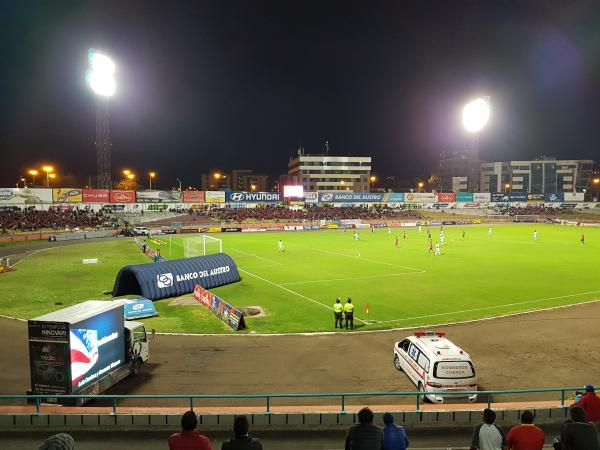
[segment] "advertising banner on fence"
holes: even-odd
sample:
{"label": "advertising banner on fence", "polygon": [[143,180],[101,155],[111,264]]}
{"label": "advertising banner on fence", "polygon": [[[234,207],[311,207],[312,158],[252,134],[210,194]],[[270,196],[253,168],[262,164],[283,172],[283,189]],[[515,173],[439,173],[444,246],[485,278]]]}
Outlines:
{"label": "advertising banner on fence", "polygon": [[404,201],[404,193],[386,193],[384,196],[384,201],[390,203],[403,203]]}
{"label": "advertising banner on fence", "polygon": [[81,203],[83,200],[82,189],[66,188],[52,188],[53,200],[54,203]]}
{"label": "advertising banner on fence", "polygon": [[527,202],[528,198],[528,194],[526,193],[509,193],[509,201],[512,202]]}
{"label": "advertising banner on fence", "polygon": [[583,202],[584,200],[584,194],[582,193],[578,193],[567,192],[563,193],[564,197],[564,201],[571,202]]}
{"label": "advertising banner on fence", "polygon": [[306,192],[305,190],[304,195],[304,201],[307,203],[317,203],[318,201],[318,196],[317,192]]}
{"label": "advertising banner on fence", "polygon": [[11,204],[33,204],[52,203],[52,189],[26,188],[0,188],[0,205]]}
{"label": "advertising banner on fence", "polygon": [[124,306],[124,316],[125,320],[135,320],[145,318],[154,317],[159,315],[152,301],[142,297],[133,299],[113,300],[117,302],[122,302]]}
{"label": "advertising banner on fence", "polygon": [[509,202],[509,194],[505,193],[491,193],[491,202]]}
{"label": "advertising banner on fence", "polygon": [[136,199],[136,194],[134,190],[111,190],[109,195],[110,203],[135,203]]}
{"label": "advertising banner on fence", "polygon": [[108,189],[83,189],[83,193],[82,198],[83,198],[83,202],[88,203],[108,203],[110,198]]}
{"label": "advertising banner on fence", "polygon": [[404,202],[427,203],[437,203],[437,195],[433,193],[404,193]]}
{"label": "advertising banner on fence", "polygon": [[205,191],[205,202],[208,203],[224,203],[225,201],[225,192],[223,191]]}
{"label": "advertising banner on fence", "polygon": [[183,194],[183,202],[186,203],[204,203],[205,200],[204,191],[184,191]]}
{"label": "advertising banner on fence", "polygon": [[473,202],[476,203],[487,203],[491,201],[491,194],[489,193],[473,193]]}
{"label": "advertising banner on fence", "polygon": [[548,202],[563,202],[565,198],[563,193],[546,193],[545,196],[545,201]]}
{"label": "advertising banner on fence", "polygon": [[181,202],[182,195],[181,191],[169,191],[147,190],[143,190],[139,191],[136,191],[136,198],[138,203],[177,203]]}
{"label": "advertising banner on fence", "polygon": [[527,199],[528,202],[544,202],[545,197],[544,194],[528,194]]}
{"label": "advertising banner on fence", "polygon": [[347,192],[325,192],[323,193],[319,193],[319,202],[325,202],[344,203],[351,202],[376,203],[380,203],[384,201],[384,193],[369,193]]}
{"label": "advertising banner on fence", "polygon": [[243,313],[233,306],[229,304],[212,293],[198,285],[196,285],[193,294],[194,298],[211,311],[226,324],[231,327],[235,331],[245,329],[245,323]]}
{"label": "advertising banner on fence", "polygon": [[281,201],[281,194],[278,192],[226,192],[226,202],[245,203],[275,203]]}
{"label": "advertising banner on fence", "polygon": [[474,202],[474,195],[473,193],[463,192],[457,192],[456,195],[456,201],[459,202],[471,203]]}
{"label": "advertising banner on fence", "polygon": [[452,203],[456,202],[456,194],[453,192],[449,193],[439,193],[437,194],[439,203]]}

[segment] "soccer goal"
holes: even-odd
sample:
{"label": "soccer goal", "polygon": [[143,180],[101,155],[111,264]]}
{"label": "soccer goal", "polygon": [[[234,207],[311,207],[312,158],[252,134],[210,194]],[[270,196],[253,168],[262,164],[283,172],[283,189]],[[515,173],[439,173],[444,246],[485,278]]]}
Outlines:
{"label": "soccer goal", "polygon": [[184,255],[187,259],[188,257],[201,256],[211,254],[222,253],[222,241],[221,239],[206,235],[203,235],[198,237],[188,238],[183,238]]}
{"label": "soccer goal", "polygon": [[539,215],[515,215],[513,218],[513,222],[526,223],[537,223],[539,220]]}

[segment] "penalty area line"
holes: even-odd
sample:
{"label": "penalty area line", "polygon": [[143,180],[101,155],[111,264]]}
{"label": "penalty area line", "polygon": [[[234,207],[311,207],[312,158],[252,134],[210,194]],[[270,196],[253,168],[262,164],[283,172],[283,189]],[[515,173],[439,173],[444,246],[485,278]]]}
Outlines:
{"label": "penalty area line", "polygon": [[[270,280],[264,278],[254,274],[246,270],[240,268],[239,270],[262,281],[272,285],[281,289],[287,292],[302,298],[318,305],[332,312],[332,308],[329,307],[318,301],[306,296],[302,294],[287,288]],[[362,323],[366,323],[360,319],[355,317],[356,320]]]}
{"label": "penalty area line", "polygon": [[281,283],[282,286],[294,285],[303,284],[320,283],[338,281],[342,281],[364,279],[381,278],[385,277],[404,276],[409,275],[407,276],[417,275],[426,272],[405,272],[401,273],[387,274],[367,276],[357,277],[351,277],[331,279],[313,280],[293,282]]}

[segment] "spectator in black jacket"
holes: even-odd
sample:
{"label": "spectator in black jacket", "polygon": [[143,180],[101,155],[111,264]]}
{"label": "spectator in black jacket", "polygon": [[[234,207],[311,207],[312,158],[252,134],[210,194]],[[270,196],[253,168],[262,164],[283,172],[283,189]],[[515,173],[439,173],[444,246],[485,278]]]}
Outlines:
{"label": "spectator in black jacket", "polygon": [[598,432],[594,424],[587,422],[584,410],[579,406],[571,406],[569,409],[570,419],[562,425],[561,430],[560,437],[556,439],[553,445],[556,450],[600,450],[600,445],[598,436]]}
{"label": "spectator in black jacket", "polygon": [[235,437],[224,441],[221,448],[223,450],[262,450],[263,448],[260,439],[249,437],[249,423],[246,416],[235,416],[233,427]]}
{"label": "spectator in black jacket", "polygon": [[351,426],[350,427],[347,433],[345,445],[345,450],[383,450],[383,431],[378,427],[373,424],[374,415],[370,408],[366,407],[360,410],[358,414],[359,423]]}

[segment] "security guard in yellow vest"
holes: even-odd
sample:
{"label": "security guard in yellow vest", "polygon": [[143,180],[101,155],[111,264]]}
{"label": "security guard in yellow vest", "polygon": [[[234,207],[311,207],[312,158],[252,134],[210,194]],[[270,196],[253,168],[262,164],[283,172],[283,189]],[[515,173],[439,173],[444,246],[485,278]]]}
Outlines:
{"label": "security guard in yellow vest", "polygon": [[344,308],[345,307],[341,304],[341,300],[339,297],[336,299],[336,303],[334,303],[333,308],[335,320],[335,328],[338,328],[338,322],[339,324],[339,328],[342,329],[343,327],[343,319],[342,315]]}
{"label": "security guard in yellow vest", "polygon": [[344,305],[345,325],[346,331],[348,328],[349,323],[350,325],[350,329],[353,330],[353,318],[354,306],[351,302],[351,298],[348,298],[346,304]]}

